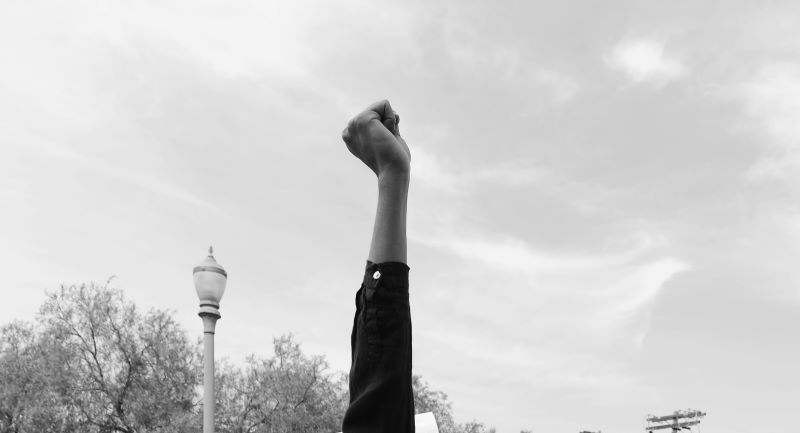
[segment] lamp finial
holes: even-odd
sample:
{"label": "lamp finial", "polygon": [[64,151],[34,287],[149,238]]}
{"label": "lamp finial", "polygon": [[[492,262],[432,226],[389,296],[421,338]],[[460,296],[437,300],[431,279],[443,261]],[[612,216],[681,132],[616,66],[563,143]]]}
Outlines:
{"label": "lamp finial", "polygon": [[213,246],[209,246],[209,256],[213,256]]}

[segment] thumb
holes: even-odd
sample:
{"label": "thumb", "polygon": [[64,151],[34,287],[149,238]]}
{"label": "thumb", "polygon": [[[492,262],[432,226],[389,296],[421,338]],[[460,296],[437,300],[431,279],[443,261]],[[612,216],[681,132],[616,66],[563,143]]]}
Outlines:
{"label": "thumb", "polygon": [[382,120],[383,125],[393,134],[395,133],[396,123],[394,116],[390,116]]}
{"label": "thumb", "polygon": [[399,115],[395,112],[392,111],[391,115],[388,116],[382,120],[383,125],[394,135],[399,135],[398,122],[399,124]]}

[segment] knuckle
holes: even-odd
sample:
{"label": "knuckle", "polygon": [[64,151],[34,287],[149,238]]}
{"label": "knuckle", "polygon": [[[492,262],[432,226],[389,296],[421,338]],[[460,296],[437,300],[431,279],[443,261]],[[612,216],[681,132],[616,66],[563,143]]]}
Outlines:
{"label": "knuckle", "polygon": [[355,118],[351,121],[351,128],[353,128],[357,130],[361,130],[365,128],[369,123],[370,122],[370,118],[368,115],[364,114],[360,114]]}

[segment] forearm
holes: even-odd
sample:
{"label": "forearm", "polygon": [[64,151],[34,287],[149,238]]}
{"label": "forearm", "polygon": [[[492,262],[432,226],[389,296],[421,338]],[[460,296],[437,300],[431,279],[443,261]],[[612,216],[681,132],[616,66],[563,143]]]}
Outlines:
{"label": "forearm", "polygon": [[398,262],[407,263],[407,237],[406,233],[407,201],[410,178],[410,173],[406,170],[395,173],[378,175],[378,185],[379,191],[377,209],[368,260],[375,263],[390,262]]}

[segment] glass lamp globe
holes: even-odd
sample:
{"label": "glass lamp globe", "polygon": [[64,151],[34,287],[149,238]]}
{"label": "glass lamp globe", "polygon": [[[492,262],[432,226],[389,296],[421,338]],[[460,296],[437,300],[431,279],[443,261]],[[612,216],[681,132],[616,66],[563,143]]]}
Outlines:
{"label": "glass lamp globe", "polygon": [[198,266],[194,267],[193,274],[194,283],[200,303],[200,316],[207,314],[220,317],[219,308],[220,300],[224,293],[227,280],[227,274],[222,265],[218,264],[213,256],[213,247],[209,247],[209,254]]}

